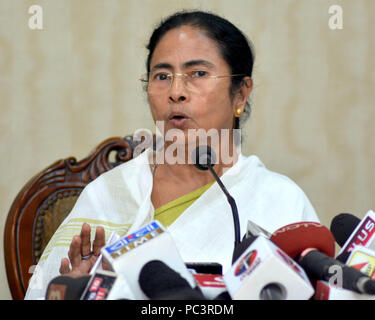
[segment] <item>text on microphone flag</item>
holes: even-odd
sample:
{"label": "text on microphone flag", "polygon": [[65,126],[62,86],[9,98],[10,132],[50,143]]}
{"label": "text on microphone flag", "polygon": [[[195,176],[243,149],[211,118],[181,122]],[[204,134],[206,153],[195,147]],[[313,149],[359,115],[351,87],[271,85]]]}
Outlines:
{"label": "text on microphone flag", "polygon": [[114,243],[104,249],[114,258],[116,258],[123,254],[152,239],[164,232],[161,226],[157,221],[154,221],[132,234],[126,236],[120,239]]}

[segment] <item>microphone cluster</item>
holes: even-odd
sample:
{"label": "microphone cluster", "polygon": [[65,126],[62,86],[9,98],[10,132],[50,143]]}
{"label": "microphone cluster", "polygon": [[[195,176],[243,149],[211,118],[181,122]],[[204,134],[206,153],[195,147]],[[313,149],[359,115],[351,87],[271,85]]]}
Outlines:
{"label": "microphone cluster", "polygon": [[[47,289],[46,300],[116,300],[120,299],[151,300],[297,300],[320,299],[375,299],[375,253],[373,246],[375,235],[375,213],[370,211],[362,220],[348,214],[339,215],[333,219],[330,230],[321,224],[314,222],[301,222],[288,225],[277,230],[268,237],[263,234],[252,234],[248,232],[233,252],[231,268],[222,275],[220,264],[210,263],[184,263],[181,258],[168,231],[156,220],[134,233],[122,238],[102,249],[102,255],[112,271],[97,270],[90,275],[74,278],[67,276],[59,276],[52,280]],[[335,240],[343,246],[339,255],[335,258]]]}
{"label": "microphone cluster", "polygon": [[[375,213],[370,210],[362,220],[350,214],[341,214],[333,218],[330,229],[319,223],[307,221],[290,224],[280,228],[271,234],[250,221],[245,236],[239,241],[239,226],[237,209],[234,201],[212,169],[211,156],[205,156],[206,162],[200,169],[211,171],[227,196],[233,215],[235,230],[235,244],[230,267],[223,275],[221,265],[214,263],[185,263],[179,253],[171,235],[159,221],[153,221],[135,232],[108,244],[102,250],[102,257],[111,271],[93,269],[89,275],[76,278],[68,276],[58,276],[49,283],[46,294],[46,300],[238,300],[277,300],[342,299],[375,300]],[[335,241],[341,246],[341,250],[335,259]],[[196,152],[197,159],[202,158]]]}

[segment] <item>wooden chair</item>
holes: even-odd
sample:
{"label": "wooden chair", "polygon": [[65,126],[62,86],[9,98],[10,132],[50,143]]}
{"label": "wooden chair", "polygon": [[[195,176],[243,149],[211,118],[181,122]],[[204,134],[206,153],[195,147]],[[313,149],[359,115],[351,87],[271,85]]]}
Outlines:
{"label": "wooden chair", "polygon": [[4,236],[4,246],[6,271],[11,294],[13,299],[24,299],[29,281],[32,275],[30,267],[37,264],[52,235],[73,207],[80,193],[87,184],[103,173],[126,161],[132,159],[136,144],[130,135],[124,138],[118,137],[107,139],[94,149],[89,156],[79,162],[73,157],[59,160],[29,180],[19,193],[12,204],[6,220]]}

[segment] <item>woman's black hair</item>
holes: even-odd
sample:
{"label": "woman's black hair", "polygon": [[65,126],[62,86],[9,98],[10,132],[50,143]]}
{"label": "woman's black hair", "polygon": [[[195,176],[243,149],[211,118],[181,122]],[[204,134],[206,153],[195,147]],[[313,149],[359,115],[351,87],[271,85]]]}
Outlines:
{"label": "woman's black hair", "polygon": [[[254,55],[251,43],[241,31],[229,21],[215,14],[201,11],[187,11],[183,10],[174,14],[162,21],[152,34],[147,48],[149,52],[146,64],[148,74],[150,71],[150,64],[154,50],[161,39],[168,31],[187,25],[204,30],[210,38],[216,42],[222,56],[229,66],[231,70],[231,74],[244,74],[251,77],[254,63]],[[236,91],[243,83],[244,76],[232,77],[232,82],[230,90],[232,97]],[[250,115],[251,110],[249,102],[247,100],[243,115],[241,117],[241,122],[244,122]],[[240,123],[239,118],[235,117],[235,128],[240,128]]]}

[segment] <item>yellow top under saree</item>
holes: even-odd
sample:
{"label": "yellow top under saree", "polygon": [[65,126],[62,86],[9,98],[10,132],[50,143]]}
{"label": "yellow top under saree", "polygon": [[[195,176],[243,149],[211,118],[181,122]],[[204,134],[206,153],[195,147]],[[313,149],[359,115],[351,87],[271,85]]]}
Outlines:
{"label": "yellow top under saree", "polygon": [[208,189],[214,182],[211,182],[193,191],[163,205],[155,210],[154,215],[155,220],[160,221],[164,226],[168,226],[172,224],[186,209]]}

